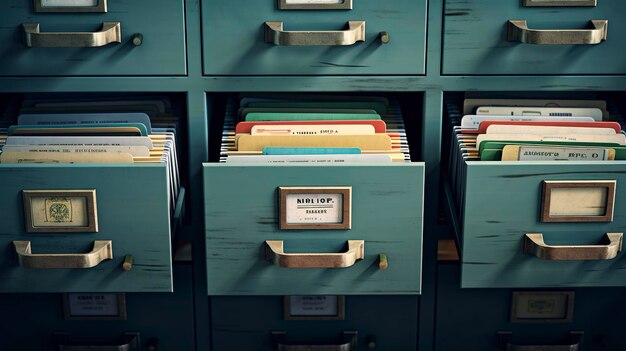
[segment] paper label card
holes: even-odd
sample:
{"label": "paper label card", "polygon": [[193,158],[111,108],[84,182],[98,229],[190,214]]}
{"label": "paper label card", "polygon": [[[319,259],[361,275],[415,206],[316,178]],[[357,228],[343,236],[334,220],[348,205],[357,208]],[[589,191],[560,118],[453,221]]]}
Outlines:
{"label": "paper label card", "polygon": [[343,320],[345,317],[345,296],[286,296],[284,301],[285,315],[285,320]]}
{"label": "paper label card", "polygon": [[37,13],[52,13],[56,12],[61,13],[103,13],[107,13],[107,0],[34,0],[34,11]]}
{"label": "paper label card", "polygon": [[278,8],[281,10],[348,10],[352,9],[352,0],[278,0]]}
{"label": "paper label card", "polygon": [[98,5],[98,0],[41,0],[41,5],[44,7],[93,7]]}
{"label": "paper label card", "polygon": [[514,292],[513,296],[511,322],[567,322],[572,320],[573,304],[574,293],[569,291],[564,292]]}
{"label": "paper label card", "polygon": [[126,314],[125,295],[122,293],[69,293],[64,295],[65,315],[66,319],[126,319]]}
{"label": "paper label card", "polygon": [[279,211],[280,217],[280,229],[350,229],[351,225],[351,188],[347,187],[279,187],[280,207]]}
{"label": "paper label card", "polygon": [[543,181],[543,193],[541,207],[541,222],[611,222],[613,217],[615,198],[616,184],[616,180],[598,181]]}

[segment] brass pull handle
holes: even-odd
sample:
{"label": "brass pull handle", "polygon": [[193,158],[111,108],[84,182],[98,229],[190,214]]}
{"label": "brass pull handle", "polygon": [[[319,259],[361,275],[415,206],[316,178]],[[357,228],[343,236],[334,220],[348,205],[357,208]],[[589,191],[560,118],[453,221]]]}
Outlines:
{"label": "brass pull handle", "polygon": [[609,243],[605,245],[581,245],[553,246],[545,244],[542,233],[530,233],[524,235],[524,246],[523,250],[524,254],[534,255],[538,258],[546,260],[607,260],[614,259],[622,249],[623,233],[607,233],[605,237]]}
{"label": "brass pull handle", "polygon": [[121,42],[121,26],[120,22],[103,22],[101,31],[95,32],[40,32],[40,24],[36,23],[23,23],[25,44],[29,47],[43,47],[47,48],[58,47],[100,47],[108,44]]}
{"label": "brass pull handle", "polygon": [[265,32],[265,42],[280,46],[337,46],[352,45],[360,41],[365,41],[365,21],[348,21],[348,30],[332,31],[283,31],[283,22],[265,22],[264,26]]}
{"label": "brass pull handle", "polygon": [[[138,332],[130,332],[124,334],[124,338],[122,340],[120,344],[110,345],[76,345],[70,344],[65,340],[59,342],[58,347],[59,351],[128,351],[140,348],[140,337]],[[56,336],[59,339],[66,339],[69,337],[65,334],[60,334]]]}
{"label": "brass pull handle", "polygon": [[344,331],[342,334],[341,341],[337,344],[328,345],[330,344],[308,345],[287,343],[285,340],[286,338],[286,332],[282,331],[272,331],[271,335],[278,351],[350,351],[352,348],[357,346],[358,335],[358,331]]}
{"label": "brass pull handle", "polygon": [[509,20],[507,25],[508,29],[508,41],[540,45],[555,45],[559,44],[580,45],[587,45],[598,44],[607,39],[608,27],[608,20],[591,20],[592,29],[555,30],[543,30],[529,29],[525,20]]}
{"label": "brass pull handle", "polygon": [[112,249],[112,240],[95,240],[92,251],[84,254],[32,254],[31,245],[31,241],[13,241],[20,266],[27,268],[45,269],[58,268],[67,268],[71,269],[80,268],[90,268],[96,266],[105,260],[113,258]]}
{"label": "brass pull handle", "polygon": [[284,252],[283,244],[283,240],[265,240],[266,250],[266,259],[281,267],[290,268],[346,268],[354,265],[357,260],[364,258],[364,240],[348,240],[348,251],[341,253],[307,253],[289,254]]}
{"label": "brass pull handle", "polygon": [[573,331],[569,333],[568,340],[565,344],[555,345],[520,345],[511,343],[512,335],[511,331],[498,331],[498,346],[502,349],[509,351],[578,351],[582,342],[583,332],[579,331]]}

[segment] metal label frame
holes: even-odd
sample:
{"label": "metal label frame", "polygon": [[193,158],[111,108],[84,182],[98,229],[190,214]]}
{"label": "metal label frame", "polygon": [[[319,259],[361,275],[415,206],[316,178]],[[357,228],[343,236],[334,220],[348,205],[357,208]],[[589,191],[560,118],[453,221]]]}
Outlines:
{"label": "metal label frame", "polygon": [[343,0],[343,2],[338,4],[287,4],[287,0],[277,0],[278,8],[280,10],[352,10],[352,0]]}
{"label": "metal label frame", "polygon": [[[40,232],[57,233],[98,232],[98,220],[96,198],[96,189],[91,189],[87,190],[22,190],[25,225],[26,232],[31,233],[42,233]],[[65,198],[86,197],[86,208],[87,226],[52,226],[48,227],[42,226],[34,226],[32,215],[32,199],[41,197],[48,198]]]}
{"label": "metal label frame", "polygon": [[[615,200],[616,184],[617,180],[591,181],[549,181],[543,180],[543,186],[540,219],[541,222],[613,222]],[[578,216],[574,215],[570,216],[565,215],[557,216],[550,216],[550,210],[552,191],[555,188],[607,188],[607,199],[605,215],[599,216]]]}
{"label": "metal label frame", "polygon": [[[574,305],[574,299],[575,295],[574,291],[513,291],[512,296],[510,322],[513,323],[570,323],[573,321]],[[516,308],[520,297],[525,295],[540,296],[548,296],[561,295],[567,298],[565,314],[564,318],[520,318],[517,314]]]}
{"label": "metal label frame", "polygon": [[[352,191],[352,187],[278,187],[279,197],[279,228],[283,230],[346,230],[351,229],[351,220],[352,198],[351,200]],[[343,195],[342,206],[342,223],[320,224],[291,224],[287,222],[287,194],[339,194]]]}
{"label": "metal label frame", "polygon": [[284,296],[283,301],[283,306],[284,320],[291,320],[295,321],[300,320],[300,321],[307,320],[345,320],[345,296],[341,295],[337,296],[337,314],[333,316],[329,315],[319,316],[291,315],[291,304],[290,298],[293,296]]}
{"label": "metal label frame", "polygon": [[107,13],[107,0],[98,0],[96,6],[91,6],[87,7],[77,6],[76,7],[68,6],[44,7],[42,4],[42,0],[33,0],[34,8],[34,12],[39,13]]}
{"label": "metal label frame", "polygon": [[597,0],[556,0],[552,1],[530,0],[523,0],[523,6],[526,7],[597,7]]}
{"label": "metal label frame", "polygon": [[[63,312],[65,320],[127,320],[126,299],[125,300],[126,294],[124,293],[63,293]],[[93,315],[83,315],[75,316],[71,314],[70,307],[70,294],[75,294],[82,295],[80,294],[91,295],[107,295],[109,294],[116,295],[117,299],[118,315],[105,316]]]}

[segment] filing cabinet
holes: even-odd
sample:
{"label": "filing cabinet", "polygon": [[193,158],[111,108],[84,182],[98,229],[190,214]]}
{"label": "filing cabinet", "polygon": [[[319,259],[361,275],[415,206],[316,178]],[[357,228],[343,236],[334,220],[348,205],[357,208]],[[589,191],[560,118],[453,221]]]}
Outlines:
{"label": "filing cabinet", "polygon": [[[624,316],[623,300],[624,288],[531,289],[461,289],[458,284],[461,277],[460,265],[454,263],[440,263],[438,269],[438,292],[436,330],[436,350],[461,350],[469,348],[488,351],[509,350],[619,350],[626,346],[622,336]],[[525,293],[526,299],[514,300],[514,296]],[[565,298],[566,302],[559,303],[561,297]],[[476,321],[476,316],[480,316],[480,322]],[[514,318],[521,315],[526,318]]]}
{"label": "filing cabinet", "polygon": [[[606,1],[504,1],[495,0],[481,1],[445,0],[442,73],[448,75],[613,75],[626,73],[626,55],[621,45],[626,26],[620,14],[626,10],[622,2]],[[590,3],[596,3],[596,6],[585,6]]]}
{"label": "filing cabinet", "polygon": [[174,267],[175,293],[131,293],[119,295],[114,299],[115,294],[88,294],[80,293],[67,296],[60,294],[0,294],[0,311],[3,317],[0,321],[0,350],[83,350],[88,349],[125,350],[194,350],[193,296],[192,267],[187,263],[176,263]]}
{"label": "filing cabinet", "polygon": [[186,75],[186,44],[183,0],[131,1],[99,0],[107,4],[107,12],[72,12],[83,8],[61,7],[59,12],[37,12],[34,3],[55,4],[63,2],[8,0],[0,4],[0,21],[3,25],[0,31],[0,76],[127,76]]}
{"label": "filing cabinet", "polygon": [[[328,349],[337,350],[416,350],[417,335],[418,297],[412,296],[348,296],[343,303],[343,315],[333,320],[325,320],[313,317],[300,317],[296,319],[290,319],[290,314],[284,310],[290,303],[289,297],[227,297],[211,297],[212,317],[214,323],[212,329],[212,345],[214,351],[235,350],[318,349],[324,346]],[[322,296],[305,296],[304,298],[317,299],[308,306],[320,306],[325,304],[315,302],[328,297]]]}
{"label": "filing cabinet", "polygon": [[[622,177],[626,168],[625,161],[600,162],[570,161],[527,161],[511,162],[489,161],[463,161],[467,166],[458,183],[462,190],[447,188],[447,199],[455,228],[461,254],[461,286],[465,288],[512,288],[567,287],[597,287],[624,286],[624,276],[621,269],[626,263],[621,244],[625,221],[622,199],[626,196],[622,185],[626,180]],[[552,186],[561,186],[562,190],[577,188],[602,192],[604,211],[607,217],[580,215],[584,218],[561,215],[552,218],[550,204],[559,201],[573,202],[580,207],[593,207],[591,198],[580,198],[570,194],[561,199]],[[447,104],[446,114],[459,113],[462,109],[452,97]],[[460,195],[455,199],[452,195],[456,190]]]}
{"label": "filing cabinet", "polygon": [[[228,76],[341,75],[423,75],[425,71],[426,15],[426,0],[395,0],[389,3],[371,0],[359,1],[269,1],[251,1],[235,5],[229,2],[204,1],[202,9],[204,66],[204,74],[214,76]],[[343,5],[352,4],[351,10]]]}

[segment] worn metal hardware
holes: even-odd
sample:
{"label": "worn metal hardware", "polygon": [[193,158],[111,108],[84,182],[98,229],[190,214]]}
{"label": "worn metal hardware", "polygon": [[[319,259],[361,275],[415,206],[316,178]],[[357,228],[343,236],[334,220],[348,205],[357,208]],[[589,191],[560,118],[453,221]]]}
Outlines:
{"label": "worn metal hardware", "polygon": [[379,37],[382,44],[388,44],[390,41],[390,37],[388,32],[384,31],[379,33]]}
{"label": "worn metal hardware", "polygon": [[266,260],[272,262],[277,266],[287,268],[344,268],[353,266],[357,260],[364,259],[364,250],[365,240],[348,240],[348,250],[343,253],[302,253],[292,254],[284,253],[283,240],[265,240],[265,252]]}
{"label": "worn metal hardware", "polygon": [[126,255],[123,262],[122,267],[124,271],[129,271],[132,269],[133,265],[134,257],[131,255]]}
{"label": "worn metal hardware", "polygon": [[389,265],[388,263],[388,259],[387,255],[383,253],[379,253],[378,257],[379,259],[379,269],[384,270],[386,270],[387,269]]}
{"label": "worn metal hardware", "polygon": [[283,28],[283,22],[264,22],[265,42],[279,46],[339,46],[352,45],[360,41],[365,41],[365,21],[349,21],[347,25],[349,29],[336,31],[285,31]]}
{"label": "worn metal hardware", "polygon": [[73,254],[32,254],[31,241],[13,241],[20,266],[25,268],[46,269],[64,269],[91,268],[96,266],[105,260],[112,259],[113,257],[111,240],[95,240],[92,251],[87,253]]}
{"label": "worn metal hardware", "polygon": [[308,345],[287,343],[286,339],[287,333],[284,331],[272,331],[271,334],[272,339],[275,344],[278,351],[349,351],[357,346],[358,336],[358,331],[344,331],[341,336],[341,339],[338,344],[330,344]]}
{"label": "worn metal hardware", "polygon": [[526,20],[509,20],[507,24],[508,37],[508,41],[539,45],[589,45],[598,44],[607,39],[608,29],[608,20],[590,20],[591,29],[576,29],[554,30],[545,30],[529,29]]}
{"label": "worn metal hardware", "polygon": [[564,344],[554,345],[528,345],[512,344],[512,331],[497,331],[497,346],[501,349],[509,351],[579,351],[584,333],[581,331],[571,331],[568,335],[568,339]]}
{"label": "worn metal hardware", "polygon": [[[88,189],[84,190],[22,190],[25,225],[26,232],[78,233],[98,232],[98,215],[95,189]],[[73,201],[82,197],[84,201],[83,211],[76,210],[73,205]]]}
{"label": "worn metal hardware", "polygon": [[[550,181],[544,180],[543,184],[540,222],[613,222],[616,188],[617,180],[569,181]],[[573,202],[575,206],[584,207],[591,209],[603,208],[605,213],[594,213],[590,215],[573,214],[569,213],[557,215],[551,215],[552,206],[560,205],[552,198],[558,189],[564,191],[564,189],[572,189],[566,191],[591,190],[605,190],[605,197],[606,201],[601,205],[594,202],[593,196],[588,193],[583,197],[577,197],[573,198],[570,196],[564,199],[560,199],[570,207]]]}
{"label": "worn metal hardware", "polygon": [[24,30],[24,38],[26,46],[31,47],[50,48],[59,47],[99,47],[114,43],[121,43],[121,22],[103,22],[101,30],[96,32],[40,32],[40,23],[25,23],[22,25]]}
{"label": "worn metal hardware", "polygon": [[97,0],[96,6],[79,6],[81,5],[73,6],[44,6],[44,0],[34,0],[34,11],[37,13],[102,13],[107,13],[107,0]]}
{"label": "worn metal hardware", "polygon": [[139,349],[141,345],[139,332],[126,332],[119,344],[105,345],[80,345],[72,343],[69,339],[69,333],[56,333],[55,338],[58,344],[58,351],[127,351]]}
{"label": "worn metal hardware", "polygon": [[318,1],[311,1],[309,0],[301,1],[298,3],[288,2],[288,0],[277,0],[278,4],[278,8],[281,10],[352,10],[352,0],[343,0],[336,3],[325,3]]}
{"label": "worn metal hardware", "polygon": [[539,233],[527,233],[524,237],[523,250],[524,254],[533,255],[541,259],[553,261],[591,260],[607,260],[614,259],[622,249],[623,233],[606,233],[605,238],[610,243],[595,245],[577,245],[555,246],[545,244],[543,234]]}
{"label": "worn metal hardware", "polygon": [[593,7],[597,6],[597,0],[553,0],[555,1],[549,0],[523,0],[523,6],[526,7]]}
{"label": "worn metal hardware", "polygon": [[132,36],[132,40],[131,41],[134,46],[141,46],[143,42],[143,34],[139,33],[137,33]]}

